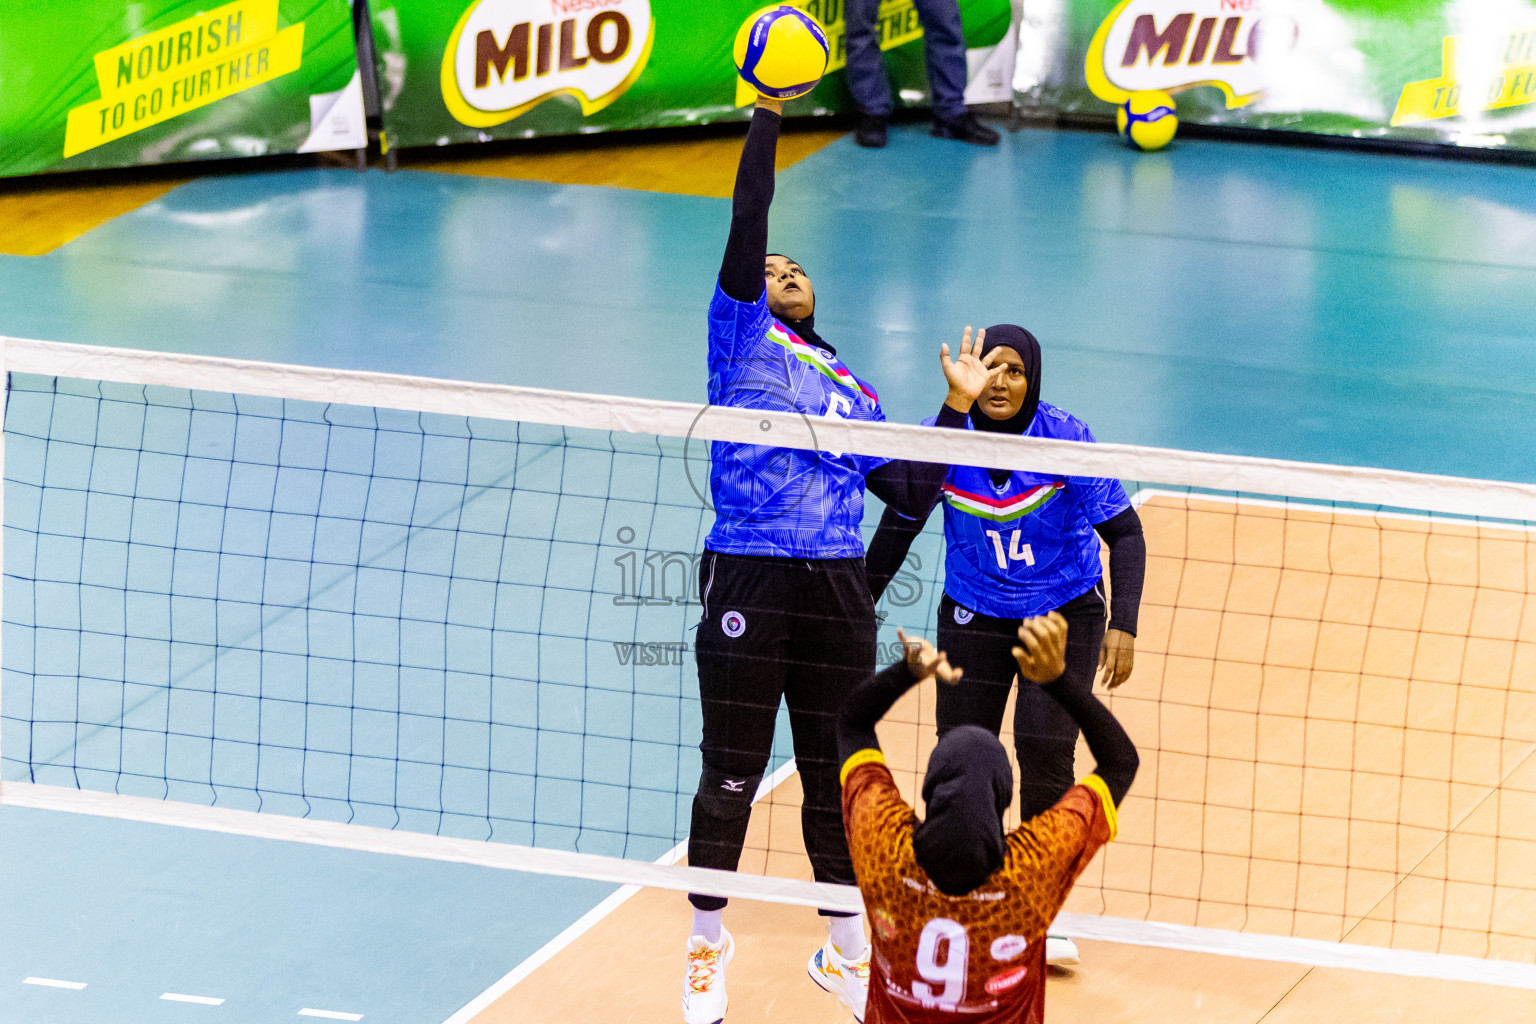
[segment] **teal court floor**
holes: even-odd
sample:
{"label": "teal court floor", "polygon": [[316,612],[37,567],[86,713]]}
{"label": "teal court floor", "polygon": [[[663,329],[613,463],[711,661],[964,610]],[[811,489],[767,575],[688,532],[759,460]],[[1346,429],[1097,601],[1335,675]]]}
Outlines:
{"label": "teal court floor", "polygon": [[[800,259],[817,286],[818,328],[880,393],[891,420],[917,422],[943,397],[935,351],[968,324],[1020,322],[1044,344],[1043,397],[1087,420],[1101,440],[1536,483],[1536,196],[1532,169],[1191,140],[1155,156],[1129,153],[1107,135],[1019,131],[994,151],[957,147],[903,126],[883,153],[863,152],[845,137],[780,174],[770,245]],[[42,257],[0,257],[0,334],[702,402],[704,319],[730,213],[725,199],[411,171],[269,170],[196,179]],[[0,1024],[179,1021],[198,1008],[159,997],[170,991],[222,999],[218,1021],[270,1021],[314,1007],[376,1021],[439,1024],[605,898],[614,887],[5,807],[0,818]],[[87,983],[79,990],[20,984],[25,976]],[[7,653],[4,704],[11,707],[16,684]]]}

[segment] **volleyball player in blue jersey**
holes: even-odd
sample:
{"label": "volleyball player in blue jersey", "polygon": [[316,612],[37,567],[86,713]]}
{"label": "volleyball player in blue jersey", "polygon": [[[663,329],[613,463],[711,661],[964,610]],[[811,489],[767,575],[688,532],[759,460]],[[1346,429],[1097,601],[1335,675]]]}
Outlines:
{"label": "volleyball player in blue jersey", "polygon": [[[735,870],[743,847],[752,801],[766,767],[781,697],[787,706],[803,793],[801,830],[817,881],[856,884],[841,816],[835,722],[841,699],[875,670],[876,619],[865,572],[861,525],[865,486],[892,507],[920,516],[936,501],[947,467],[812,450],[717,442],[712,445],[711,491],[717,517],[700,562],[701,617],[696,644],[702,715],[702,772],[693,808],[687,855],[692,866]],[[714,405],[785,411],[863,421],[884,420],[876,392],[843,365],[834,348],[815,331],[813,286],[797,261],[767,251],[767,217],[774,190],[774,160],[782,104],[760,98],[743,150],[734,192],[730,233],[709,315],[709,400]],[[715,1024],[726,1011],[725,970],[735,948],[721,921],[725,898],[696,893],[683,1002],[686,1024]],[[829,940],[813,954],[808,966],[812,979],[841,998],[862,1019],[869,969],[862,917],[823,911],[829,918]],[[958,428],[994,372],[982,366],[967,337],[956,361],[941,350],[949,396],[933,423]]]}
{"label": "volleyball player in blue jersey", "polygon": [[[1012,653],[1022,620],[1058,610],[1068,621],[1066,671],[1058,685],[1088,695],[1101,668],[1108,688],[1119,687],[1131,674],[1146,552],[1140,520],[1118,480],[951,466],[944,484],[945,590],[939,609],[936,644],[965,675],[957,686],[939,688],[936,711],[939,735],[961,725],[979,725],[998,733],[1017,668]],[[1041,349],[1032,333],[1010,324],[984,330],[975,344],[986,366],[1004,369],[972,407],[967,426],[974,430],[1086,442],[1095,440],[1086,423],[1040,399]],[[1020,815],[1026,821],[1054,806],[1075,783],[1074,754],[1079,725],[1068,712],[1039,686],[1018,687],[1013,731],[1020,772]],[[888,508],[868,551],[868,576],[875,601],[898,569],[931,510],[913,516],[902,508]],[[1046,953],[1057,963],[1076,963],[1075,946],[1056,938]],[[1108,629],[1099,539],[1109,546],[1110,599]]]}

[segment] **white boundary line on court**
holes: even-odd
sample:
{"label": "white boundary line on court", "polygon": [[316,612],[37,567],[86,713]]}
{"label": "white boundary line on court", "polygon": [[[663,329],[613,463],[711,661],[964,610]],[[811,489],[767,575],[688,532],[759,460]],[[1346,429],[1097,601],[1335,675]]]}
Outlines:
{"label": "white boundary line on court", "polygon": [[[641,886],[627,885],[614,892],[521,962],[491,986],[447,1019],[443,1024],[466,1024],[477,1015],[588,931],[639,891]],[[797,770],[795,759],[791,758],[772,773],[761,780],[753,801],[754,806]],[[686,855],[687,842],[686,838],[653,863],[673,866]]]}
{"label": "white boundary line on court", "polygon": [[83,814],[259,838],[497,868],[530,873],[652,887],[837,910],[860,911],[863,904],[855,887],[751,875],[698,867],[661,864],[602,855],[400,831],[348,823],[295,817],[31,783],[0,782],[0,804]]}
{"label": "white boundary line on court", "polygon": [[1192,486],[1216,490],[1306,498],[1531,522],[1536,520],[1536,485],[1163,449],[1128,444],[1075,442],[997,434],[940,430],[916,425],[862,422],[776,411],[734,408],[370,372],[0,337],[6,369],[15,372],[405,410],[648,435],[826,450],[951,464],[960,452],[973,465]]}
{"label": "white boundary line on court", "polygon": [[[857,888],[601,856],[391,830],[33,784],[0,782],[0,804],[76,813],[337,848],[685,891],[707,891],[730,897],[860,912],[864,909]],[[1429,977],[1536,990],[1536,965],[1301,938],[1257,934],[1119,918],[1062,913],[1057,922],[1069,936],[1186,951],[1415,977]],[[568,943],[601,918],[596,908],[561,935]]]}
{"label": "white boundary line on court", "polygon": [[166,992],[159,996],[160,1000],[204,1005],[219,1006],[227,1001],[224,997],[212,997],[180,993]]}
{"label": "white boundary line on court", "polygon": [[1071,937],[1215,955],[1341,969],[1477,983],[1536,990],[1536,965],[1523,963],[1302,938],[1278,936],[1139,920],[1062,912],[1056,919],[1055,927]]}
{"label": "white boundary line on court", "polygon": [[298,1012],[297,1016],[304,1016],[349,1021],[361,1021],[365,1015],[360,1014],[311,1008],[301,1008]]}
{"label": "white boundary line on court", "polygon": [[[447,1019],[443,1024],[465,1024],[558,954],[642,889],[636,885],[625,885],[609,895],[550,940]],[[686,852],[686,839],[656,862],[673,864]]]}
{"label": "white boundary line on court", "polygon": [[81,990],[87,987],[87,983],[76,982],[30,976],[21,980],[23,984],[71,990]]}

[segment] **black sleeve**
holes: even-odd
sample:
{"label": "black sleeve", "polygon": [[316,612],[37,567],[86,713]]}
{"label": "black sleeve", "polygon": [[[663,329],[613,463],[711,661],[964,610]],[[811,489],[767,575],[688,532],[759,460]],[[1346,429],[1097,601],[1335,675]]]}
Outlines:
{"label": "black sleeve", "polygon": [[733,194],[732,221],[719,277],[720,286],[727,296],[739,302],[755,302],[764,293],[764,265],[767,249],[769,208],[774,195],[776,145],[782,117],[773,111],[757,108],[754,112],[742,153]]}
{"label": "black sleeve", "polygon": [[[902,460],[892,460],[867,473],[865,479],[867,487],[889,508],[893,508],[909,519],[925,519],[938,500],[949,466],[945,464]],[[966,417],[946,404],[942,406],[934,425],[954,430],[963,427]]]}
{"label": "black sleeve", "polygon": [[1109,574],[1111,597],[1109,628],[1121,630],[1134,636],[1137,631],[1137,622],[1146,569],[1146,548],[1142,524],[1136,511],[1131,508],[1096,526],[1096,531],[1109,547]]}
{"label": "black sleeve", "polygon": [[869,676],[849,693],[840,706],[836,723],[836,733],[839,767],[852,755],[862,749],[880,749],[874,727],[883,716],[917,681],[904,658],[876,675]]}
{"label": "black sleeve", "polygon": [[927,512],[919,518],[910,518],[888,506],[885,510],[876,532],[866,551],[866,578],[873,602],[878,604],[884,591],[904,563],[914,540],[922,531],[928,518]]}
{"label": "black sleeve", "polygon": [[1089,690],[1078,690],[1058,683],[1046,686],[1046,690],[1076,721],[1096,761],[1095,773],[1104,781],[1117,807],[1121,804],[1131,785],[1139,766],[1139,758],[1135,746],[1111,711]]}
{"label": "black sleeve", "polygon": [[[865,475],[867,487],[887,506],[866,554],[866,573],[873,601],[878,602],[884,590],[904,562],[913,540],[919,535],[938,500],[949,465],[894,460]],[[940,409],[934,425],[949,429],[964,428],[966,416],[945,404]]]}

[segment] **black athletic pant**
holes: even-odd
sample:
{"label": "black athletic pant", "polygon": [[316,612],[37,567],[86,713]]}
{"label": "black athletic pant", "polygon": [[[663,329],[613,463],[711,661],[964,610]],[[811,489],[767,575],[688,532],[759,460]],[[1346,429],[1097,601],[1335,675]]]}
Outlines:
{"label": "black athletic pant", "polygon": [[[1012,682],[1019,669],[1011,654],[1021,620],[997,618],[969,611],[945,594],[940,602],[936,647],[945,652],[951,665],[964,669],[962,680],[954,686],[938,686],[936,713],[939,735],[961,724],[983,726],[998,735]],[[1019,796],[1022,821],[1051,808],[1075,784],[1074,755],[1079,728],[1070,714],[1039,685],[1020,679],[1014,721],[1015,747],[1020,770]],[[1106,625],[1106,611],[1101,582],[1058,609],[1068,622],[1066,669],[1059,686],[1091,693]]]}
{"label": "black athletic pant", "polygon": [[[803,789],[802,831],[816,881],[856,885],[842,820],[834,728],[840,701],[875,669],[876,620],[861,558],[809,560],[705,553],[700,561],[700,589],[703,609],[696,644],[703,723],[701,780],[693,805],[688,851],[690,865],[735,871],[745,839],[752,800],[771,751],[775,720],[781,697],[788,707],[795,755]],[[724,908],[725,898],[692,893],[689,900],[702,911]]]}

